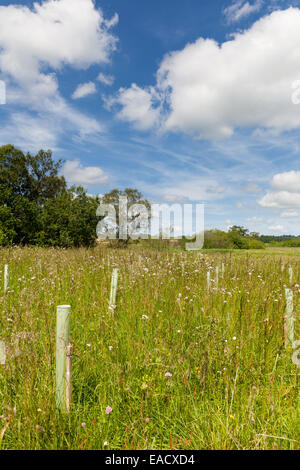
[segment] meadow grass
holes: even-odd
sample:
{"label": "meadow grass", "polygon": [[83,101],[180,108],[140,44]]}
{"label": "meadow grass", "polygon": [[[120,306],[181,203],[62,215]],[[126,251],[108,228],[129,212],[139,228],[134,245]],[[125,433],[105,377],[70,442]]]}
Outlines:
{"label": "meadow grass", "polygon": [[[284,349],[285,286],[291,287],[294,293],[296,339],[299,339],[299,262],[297,256],[275,255],[267,251],[260,253],[194,253],[158,251],[138,248],[122,250],[97,247],[93,249],[72,249],[68,250],[25,248],[0,249],[2,281],[5,262],[10,266],[9,292],[0,294],[0,339],[7,345],[7,364],[0,367],[0,449],[300,449],[299,369],[292,361],[292,349]],[[73,405],[69,415],[57,415],[55,408],[55,351],[56,305],[71,304],[71,341],[73,345]],[[119,279],[116,309],[108,310],[112,269],[119,268]],[[220,274],[218,286],[215,281],[215,267],[225,263],[224,279]],[[289,286],[288,263],[294,267],[294,283]],[[211,290],[207,289],[207,270],[211,270]],[[112,408],[111,414],[104,413],[108,406]]]}

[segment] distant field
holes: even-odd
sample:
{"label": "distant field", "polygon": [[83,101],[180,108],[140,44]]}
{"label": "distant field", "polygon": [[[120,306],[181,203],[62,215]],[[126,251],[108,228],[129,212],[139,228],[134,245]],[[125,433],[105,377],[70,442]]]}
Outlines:
{"label": "distant field", "polygon": [[[0,306],[0,339],[7,345],[7,363],[0,366],[0,449],[300,449],[300,417],[299,368],[292,361],[293,349],[284,347],[285,287],[290,287],[294,292],[295,339],[300,339],[299,301],[300,297],[300,249],[270,248],[266,250],[196,253],[157,251],[138,248],[123,250],[98,247],[90,250],[24,249],[1,249],[1,279],[4,264],[8,262],[10,270],[10,287],[5,296],[1,285]],[[55,349],[56,305],[71,304],[71,337],[74,348],[73,367],[73,405],[69,416],[58,416],[55,411]],[[108,310],[111,276],[113,267],[119,267],[119,284],[116,309]],[[293,267],[293,281],[289,282],[288,265]],[[211,289],[207,285],[207,271],[211,272]],[[220,268],[218,285],[216,278],[216,266]],[[104,413],[108,406],[112,408],[111,414]],[[222,278],[222,262],[225,270]]]}
{"label": "distant field", "polygon": [[266,251],[267,253],[280,255],[299,256],[300,254],[300,248],[290,248],[280,247],[278,248],[268,247]]}
{"label": "distant field", "polygon": [[293,256],[295,257],[300,256],[300,248],[278,247],[271,247],[267,246],[265,250],[242,250],[234,249],[236,250],[224,249],[211,249],[201,250],[201,252],[205,254],[218,253],[233,253],[237,255],[249,255],[247,256],[256,255],[264,256],[269,255],[275,255],[283,257],[286,256]]}

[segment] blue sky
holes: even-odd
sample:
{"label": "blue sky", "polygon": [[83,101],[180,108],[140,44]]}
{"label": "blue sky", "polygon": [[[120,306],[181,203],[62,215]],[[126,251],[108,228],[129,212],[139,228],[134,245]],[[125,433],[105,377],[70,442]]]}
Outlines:
{"label": "blue sky", "polygon": [[299,157],[300,99],[300,14],[300,1],[273,0],[231,1],[166,0],[162,1],[125,0],[47,0],[35,4],[30,1],[0,2],[0,79],[6,83],[6,104],[0,106],[0,145],[10,143],[26,151],[52,148],[55,159],[65,159],[63,171],[69,184],[81,184],[94,194],[102,194],[113,188],[137,187],[151,201],[161,203],[204,202],[206,228],[226,228],[233,224],[240,224],[261,233],[280,234],[300,234],[300,161]]}

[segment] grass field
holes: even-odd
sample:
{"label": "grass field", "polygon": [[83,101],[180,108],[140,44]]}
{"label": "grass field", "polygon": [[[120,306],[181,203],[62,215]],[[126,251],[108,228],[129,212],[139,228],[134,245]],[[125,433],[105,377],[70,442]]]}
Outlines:
{"label": "grass field", "polygon": [[[299,369],[292,361],[293,350],[284,348],[285,286],[293,288],[296,339],[300,339],[299,297],[300,289],[299,251],[282,249],[257,252],[201,253],[170,252],[141,249],[115,250],[99,247],[91,250],[21,249],[1,249],[1,277],[4,264],[10,263],[10,287],[5,296],[1,285],[0,307],[1,311],[0,339],[7,345],[7,363],[0,367],[0,448],[5,449],[300,449],[300,424]],[[71,304],[71,341],[74,347],[73,368],[73,405],[69,415],[58,416],[55,410],[55,349],[56,305]],[[111,274],[114,267],[120,270],[117,309],[108,310]],[[224,279],[220,274],[218,287],[215,282],[215,267],[225,263]],[[294,281],[289,285],[288,264],[293,265]],[[208,292],[206,277],[211,269],[212,288]],[[107,415],[106,408],[111,407],[112,411]]]}

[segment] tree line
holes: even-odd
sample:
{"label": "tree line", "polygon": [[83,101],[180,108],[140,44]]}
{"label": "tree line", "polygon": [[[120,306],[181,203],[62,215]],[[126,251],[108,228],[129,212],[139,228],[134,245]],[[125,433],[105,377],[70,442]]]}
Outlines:
{"label": "tree line", "polygon": [[[96,241],[96,228],[99,221],[96,212],[100,202],[99,197],[89,196],[83,186],[73,186],[68,188],[65,179],[60,173],[63,161],[54,161],[51,151],[40,150],[36,155],[26,154],[12,145],[0,146],[0,245],[32,245],[66,247],[93,246]],[[219,230],[210,230],[205,232],[204,248],[235,249],[265,249],[265,243],[283,246],[300,247],[300,238],[290,236],[276,237],[260,235],[255,232],[250,233],[246,228],[235,225],[226,232]],[[115,189],[104,195],[101,200],[105,204],[113,204],[118,215],[118,202],[120,196],[126,196],[128,201],[128,207],[136,203],[140,203],[150,207],[149,203],[138,190],[128,188],[122,191]],[[127,246],[128,240],[115,240],[113,246]]]}

